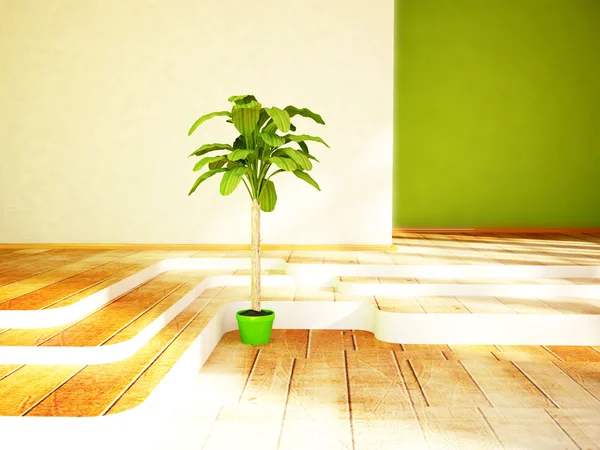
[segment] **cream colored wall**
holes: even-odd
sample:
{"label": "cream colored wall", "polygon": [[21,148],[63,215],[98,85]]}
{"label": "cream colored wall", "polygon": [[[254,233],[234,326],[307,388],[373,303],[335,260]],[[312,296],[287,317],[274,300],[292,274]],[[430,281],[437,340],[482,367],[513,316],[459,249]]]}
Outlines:
{"label": "cream colored wall", "polygon": [[324,128],[298,117],[298,132],[319,133],[333,148],[311,146],[320,162],[311,173],[321,186],[321,193],[290,174],[275,177],[279,200],[275,212],[263,215],[263,242],[299,244],[391,244],[393,30],[393,0],[253,0],[0,0],[0,242],[109,243],[249,243],[250,201],[242,186],[230,197],[219,196],[217,176],[203,184],[191,198],[186,195],[195,178],[189,153],[203,143],[227,141],[235,137],[228,125],[215,118],[189,138],[186,131],[199,115],[228,107],[228,95],[254,93],[264,105],[309,107],[323,116],[327,124]]}

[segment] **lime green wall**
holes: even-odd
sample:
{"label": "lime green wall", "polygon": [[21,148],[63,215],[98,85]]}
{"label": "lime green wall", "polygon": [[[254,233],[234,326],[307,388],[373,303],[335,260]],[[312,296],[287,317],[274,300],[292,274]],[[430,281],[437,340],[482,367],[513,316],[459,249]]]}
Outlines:
{"label": "lime green wall", "polygon": [[395,74],[394,227],[600,227],[600,0],[396,0]]}

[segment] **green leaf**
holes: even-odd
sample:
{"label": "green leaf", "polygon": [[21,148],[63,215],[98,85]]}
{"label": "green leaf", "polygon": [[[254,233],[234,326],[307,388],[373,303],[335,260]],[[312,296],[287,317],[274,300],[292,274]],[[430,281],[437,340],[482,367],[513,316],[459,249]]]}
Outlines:
{"label": "green leaf", "polygon": [[304,152],[290,148],[281,148],[276,152],[281,152],[285,154],[295,162],[299,167],[299,168],[308,171],[313,169],[312,164]]}
{"label": "green leaf", "polygon": [[198,186],[204,181],[217,173],[224,172],[228,171],[226,170],[228,169],[221,168],[217,168],[208,171],[202,174],[195,182],[188,195],[190,195],[195,192]]}
{"label": "green leaf", "polygon": [[257,101],[256,97],[252,95],[235,95],[237,96],[233,96],[229,97],[228,101],[230,102],[234,102],[239,105],[248,103],[252,101]]}
{"label": "green leaf", "polygon": [[220,191],[221,195],[227,196],[233,192],[237,188],[241,181],[243,176],[246,174],[248,169],[244,166],[237,166],[228,170],[223,177],[220,186]]}
{"label": "green leaf", "polygon": [[261,210],[265,212],[270,212],[274,210],[277,200],[277,196],[274,183],[270,180],[266,180],[259,195],[259,199]]}
{"label": "green leaf", "polygon": [[234,151],[236,149],[244,149],[247,147],[246,144],[245,138],[242,136],[238,136],[234,142],[233,147]]}
{"label": "green leaf", "polygon": [[316,122],[324,125],[325,123],[320,115],[313,112],[306,108],[300,109],[291,105],[284,108],[284,110],[288,112],[290,118],[298,115],[312,119]]}
{"label": "green leaf", "polygon": [[218,161],[223,161],[227,159],[225,156],[221,155],[222,156],[207,157],[203,158],[194,166],[193,171],[198,171],[203,168],[206,164],[212,163]]}
{"label": "green leaf", "polygon": [[290,117],[288,113],[284,110],[282,110],[276,107],[266,108],[264,109],[271,118],[279,130],[283,132],[288,132],[290,129]]}
{"label": "green leaf", "polygon": [[298,143],[301,149],[306,155],[308,158],[318,162],[320,162],[317,158],[310,154],[309,151],[307,144],[303,141],[299,142]]}
{"label": "green leaf", "polygon": [[227,156],[230,161],[236,161],[240,160],[245,159],[247,158],[249,154],[253,152],[253,150],[247,149],[236,149]]}
{"label": "green leaf", "polygon": [[266,133],[262,132],[260,136],[266,144],[273,147],[277,147],[284,144],[286,142],[284,138],[275,134]]}
{"label": "green leaf", "polygon": [[292,141],[297,142],[310,141],[314,141],[319,142],[323,144],[327,147],[330,148],[329,146],[322,138],[314,136],[306,135],[293,135],[289,134],[284,136],[285,140],[286,138],[286,143]]}
{"label": "green leaf", "polygon": [[219,168],[225,165],[227,161],[227,157],[223,157],[223,159],[213,162],[212,162],[208,164],[208,168],[211,169]]}
{"label": "green leaf", "polygon": [[279,173],[285,172],[285,170],[281,169],[276,170],[275,172],[271,173],[267,179],[269,179],[275,175]]}
{"label": "green leaf", "polygon": [[276,130],[277,132],[277,127],[275,123],[274,123],[272,119],[269,119],[267,123],[265,125],[262,130],[262,133],[271,134],[275,134]]}
{"label": "green leaf", "polygon": [[297,177],[305,181],[309,184],[314,187],[318,190],[320,191],[320,187],[319,186],[313,178],[307,173],[300,170],[297,170],[293,172]]}
{"label": "green leaf", "polygon": [[293,171],[298,169],[297,165],[292,159],[275,156],[276,157],[271,157],[267,160],[272,163],[273,163],[278,167],[286,171]]}
{"label": "green leaf", "polygon": [[209,152],[219,150],[232,150],[232,147],[228,144],[223,144],[215,143],[213,144],[206,144],[202,146],[190,154],[188,157],[195,156],[200,156]]}
{"label": "green leaf", "polygon": [[220,112],[215,112],[204,115],[201,117],[193,124],[188,133],[188,136],[192,134],[196,129],[199,126],[206,121],[212,118],[220,116],[226,116],[231,118],[232,114],[228,111],[218,111]]}
{"label": "green leaf", "polygon": [[265,108],[262,108],[260,113],[259,120],[257,126],[258,129],[260,130],[267,121],[268,120],[270,119],[268,114],[265,110]]}
{"label": "green leaf", "polygon": [[297,128],[296,127],[296,126],[290,123],[290,130],[293,132],[295,132]]}
{"label": "green leaf", "polygon": [[255,129],[256,129],[260,114],[261,104],[253,100],[248,103],[242,104],[236,104],[232,109],[232,118],[234,125],[241,135],[245,137],[250,136]]}

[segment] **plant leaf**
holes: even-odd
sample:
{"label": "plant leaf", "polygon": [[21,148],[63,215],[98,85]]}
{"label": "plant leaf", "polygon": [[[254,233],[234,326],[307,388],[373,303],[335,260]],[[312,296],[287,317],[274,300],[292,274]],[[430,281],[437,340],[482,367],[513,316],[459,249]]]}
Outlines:
{"label": "plant leaf", "polygon": [[257,101],[256,97],[252,95],[246,94],[248,95],[238,95],[229,97],[228,102],[233,102],[237,104],[244,104],[248,103],[252,101]]}
{"label": "plant leaf", "polygon": [[232,116],[231,112],[227,111],[218,111],[220,112],[215,112],[207,114],[202,116],[193,124],[188,133],[188,136],[192,134],[196,129],[196,128],[206,121],[212,118],[220,116],[226,116],[231,118]]}
{"label": "plant leaf", "polygon": [[263,126],[270,118],[268,114],[265,110],[265,108],[262,108],[260,113],[259,120],[257,126],[258,129],[260,130]]}
{"label": "plant leaf", "polygon": [[321,138],[316,136],[304,135],[293,135],[289,134],[284,136],[286,143],[289,142],[293,141],[293,142],[314,141],[319,142],[323,144],[327,147],[330,148],[328,144]]}
{"label": "plant leaf", "polygon": [[298,166],[292,159],[275,156],[276,157],[271,157],[267,160],[272,163],[273,163],[278,167],[286,171],[293,171],[298,169]]}
{"label": "plant leaf", "polygon": [[320,191],[320,187],[319,186],[313,178],[307,173],[300,170],[297,170],[293,172],[297,177],[305,181],[309,184],[314,187],[318,190]]}
{"label": "plant leaf", "polygon": [[228,144],[223,144],[215,143],[213,144],[206,144],[202,146],[190,154],[188,157],[195,156],[200,156],[209,152],[219,150],[232,150],[232,147]]}
{"label": "plant leaf", "polygon": [[325,123],[320,115],[313,112],[306,108],[301,109],[291,105],[284,108],[284,110],[288,112],[290,118],[298,115],[312,119],[316,122],[324,125]]}
{"label": "plant leaf", "polygon": [[313,160],[317,162],[320,162],[317,158],[310,154],[309,151],[307,144],[303,141],[299,142],[298,143],[301,149],[306,155],[308,158]]}
{"label": "plant leaf", "polygon": [[193,169],[194,172],[198,171],[204,167],[207,164],[218,161],[222,161],[228,159],[224,156],[222,155],[220,156],[206,157],[199,160],[196,164]]}
{"label": "plant leaf", "polygon": [[222,157],[224,158],[214,162],[212,162],[208,164],[208,168],[211,169],[219,168],[223,166],[224,166],[227,161],[227,159],[226,157]]}
{"label": "plant leaf", "polygon": [[270,212],[274,210],[277,200],[277,196],[274,183],[270,180],[265,180],[265,184],[263,186],[259,196],[260,207],[262,211],[266,212]]}
{"label": "plant leaf", "polygon": [[271,118],[279,130],[283,132],[288,132],[290,129],[290,117],[287,111],[280,109],[276,107],[266,108],[264,109]]}
{"label": "plant leaf", "polygon": [[291,158],[299,167],[299,168],[308,171],[313,169],[312,164],[304,152],[290,148],[281,148],[277,150],[277,153],[281,152],[285,154]]}
{"label": "plant leaf", "polygon": [[232,107],[232,118],[234,125],[241,135],[245,137],[250,136],[255,129],[256,129],[260,114],[261,104],[253,100],[244,104],[237,104]]}
{"label": "plant leaf", "polygon": [[262,130],[262,133],[271,134],[275,134],[276,130],[277,132],[277,127],[275,123],[274,123],[272,119],[269,119],[267,123],[265,125]]}
{"label": "plant leaf", "polygon": [[276,170],[275,172],[271,173],[267,179],[269,179],[273,176],[279,173],[285,172],[285,170],[281,169]]}
{"label": "plant leaf", "polygon": [[248,146],[246,146],[246,142],[244,137],[240,135],[241,136],[238,136],[234,142],[233,146],[233,150],[238,149],[244,149]]}
{"label": "plant leaf", "polygon": [[284,144],[286,142],[284,138],[275,134],[266,133],[262,132],[260,136],[266,144],[273,147],[277,147]]}
{"label": "plant leaf", "polygon": [[189,193],[188,192],[188,196],[195,192],[198,186],[204,181],[217,173],[224,172],[228,171],[226,170],[228,169],[221,168],[217,168],[208,171],[199,176],[197,180],[196,180]]}
{"label": "plant leaf", "polygon": [[231,161],[238,161],[247,158],[249,154],[253,152],[253,150],[247,149],[236,149],[227,156],[227,158]]}
{"label": "plant leaf", "polygon": [[247,173],[247,167],[243,166],[237,166],[228,170],[224,175],[221,181],[220,187],[220,191],[221,195],[227,196],[233,192],[237,188],[241,181],[243,176]]}
{"label": "plant leaf", "polygon": [[290,123],[290,130],[293,132],[295,132],[297,128],[296,127],[296,126]]}

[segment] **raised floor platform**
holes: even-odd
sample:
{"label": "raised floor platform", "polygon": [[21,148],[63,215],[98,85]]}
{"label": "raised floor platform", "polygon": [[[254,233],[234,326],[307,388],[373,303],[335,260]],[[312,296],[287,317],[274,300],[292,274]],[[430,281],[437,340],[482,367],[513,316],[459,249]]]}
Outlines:
{"label": "raised floor platform", "polygon": [[[343,335],[345,357],[359,351],[378,354],[381,348],[391,351],[400,368],[405,362],[418,380],[417,361],[445,375],[464,369],[489,398],[469,369],[469,363],[460,363],[460,370],[453,361],[497,362],[479,369],[495,383],[504,383],[504,363],[514,366],[550,400],[541,380],[554,380],[557,367],[586,393],[574,397],[589,401],[572,406],[585,411],[598,402],[596,372],[600,354],[600,240],[599,236],[533,239],[529,236],[497,241],[495,237],[432,237],[402,237],[395,252],[264,252],[264,297],[267,306],[279,301],[276,328],[330,328],[347,331],[274,331],[273,343],[260,349],[244,346],[244,352],[264,358],[274,351],[290,352],[292,347],[311,353],[312,335]],[[236,259],[246,256],[246,252],[41,250],[10,250],[0,250],[0,321],[5,327],[0,333],[0,415],[30,418],[112,416],[126,422],[136,417],[154,417],[185,385],[193,384],[195,375],[223,334],[235,328],[232,310],[249,297],[248,261]],[[313,321],[306,312],[325,307],[325,321]],[[543,368],[532,376],[519,363],[543,364]],[[532,330],[541,332],[524,340],[518,328]],[[378,342],[369,333],[351,330],[369,330],[391,343]],[[474,337],[483,339],[487,346],[472,346]],[[232,411],[231,421],[241,426],[238,412]],[[562,345],[585,342],[593,345],[575,347]],[[420,381],[421,394],[427,398],[426,389]],[[544,344],[537,346],[515,345],[526,343]],[[36,326],[55,321],[55,326]],[[431,346],[414,347],[429,341]]]}

